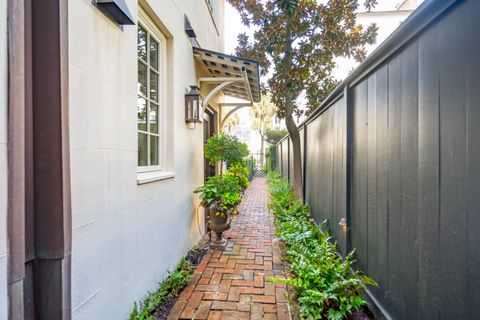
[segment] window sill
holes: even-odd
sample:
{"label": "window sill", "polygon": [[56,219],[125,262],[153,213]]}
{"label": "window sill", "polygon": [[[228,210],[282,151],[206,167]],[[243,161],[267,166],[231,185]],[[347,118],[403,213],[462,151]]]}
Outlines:
{"label": "window sill", "polygon": [[137,178],[137,184],[139,185],[153,182],[162,180],[171,179],[175,177],[175,172],[163,171],[154,171],[150,172],[144,172],[138,173]]}

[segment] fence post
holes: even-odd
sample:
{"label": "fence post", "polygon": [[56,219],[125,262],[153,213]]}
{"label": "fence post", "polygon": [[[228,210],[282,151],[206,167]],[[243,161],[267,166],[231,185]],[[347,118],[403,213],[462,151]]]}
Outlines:
{"label": "fence post", "polygon": [[290,157],[290,149],[291,151],[290,144],[290,136],[288,136],[287,139],[287,179],[289,183],[293,183],[292,182],[290,178]]}
{"label": "fence post", "polygon": [[278,154],[279,156],[277,160],[277,170],[278,168],[279,172],[282,172],[283,168],[282,170],[282,145],[279,141],[279,143],[277,143],[277,148],[279,148],[279,154]]}
{"label": "fence post", "polygon": [[302,185],[303,191],[303,201],[304,205],[306,202],[306,185],[307,169],[306,165],[307,151],[307,125],[306,123],[303,127],[303,136],[304,134],[303,143],[303,157],[302,162],[303,174],[302,179],[303,187]]}
{"label": "fence post", "polygon": [[346,163],[346,218],[347,222],[346,241],[346,250],[345,254],[348,254],[351,248],[351,210],[352,202],[351,198],[352,194],[352,186],[353,152],[353,140],[354,136],[353,119],[353,108],[350,95],[350,89],[347,83],[344,88],[344,99],[346,106]]}

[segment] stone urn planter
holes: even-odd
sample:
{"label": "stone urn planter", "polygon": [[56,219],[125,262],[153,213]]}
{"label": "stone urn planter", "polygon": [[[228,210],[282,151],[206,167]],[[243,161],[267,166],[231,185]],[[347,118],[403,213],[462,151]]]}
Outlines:
{"label": "stone urn planter", "polygon": [[220,213],[217,210],[211,209],[209,215],[210,213],[210,228],[215,234],[215,239],[212,240],[211,248],[217,250],[225,250],[226,241],[223,237],[223,232],[230,228],[230,214]]}
{"label": "stone urn planter", "polygon": [[196,189],[193,193],[199,193],[199,197],[201,201],[201,205],[209,211],[205,213],[210,216],[210,230],[214,232],[216,236],[211,245],[212,249],[224,250],[226,242],[222,237],[223,232],[229,228],[230,224],[230,218],[237,208],[241,201],[240,191],[241,189],[236,178],[231,175],[225,175],[223,176],[213,176],[207,179],[204,185]]}

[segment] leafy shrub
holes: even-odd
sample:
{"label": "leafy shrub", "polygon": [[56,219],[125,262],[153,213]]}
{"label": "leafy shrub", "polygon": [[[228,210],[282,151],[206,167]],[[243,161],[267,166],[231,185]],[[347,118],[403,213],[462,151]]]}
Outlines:
{"label": "leafy shrub", "polygon": [[241,198],[240,193],[241,189],[239,184],[237,178],[232,175],[224,175],[222,176],[213,176],[208,178],[204,185],[196,189],[193,193],[200,193],[200,199],[204,207],[216,210],[219,214],[227,214],[241,202]]}
{"label": "leafy shrub", "polygon": [[275,145],[267,148],[266,155],[266,163],[264,169],[264,171],[269,172],[273,170],[276,166],[276,160],[277,162],[276,155],[276,147]]}
{"label": "leafy shrub", "polygon": [[353,256],[354,252],[349,253],[342,261],[337,252],[337,244],[333,242],[327,231],[324,230],[325,222],[317,226],[310,217],[309,208],[296,199],[292,188],[281,176],[278,172],[270,172],[267,177],[272,198],[270,207],[275,214],[277,230],[280,237],[286,244],[286,259],[289,263],[289,268],[293,275],[291,279],[272,279],[275,281],[285,283],[294,287],[300,306],[300,314],[303,319],[317,319],[340,320],[367,303],[360,294],[366,285],[376,285],[375,281],[363,275],[358,271],[352,271]]}
{"label": "leafy shrub", "polygon": [[211,165],[215,165],[216,161],[222,161],[222,168],[225,161],[232,165],[240,164],[244,158],[250,153],[246,144],[240,141],[236,137],[228,135],[221,134],[215,135],[209,138],[206,143],[204,149],[205,158],[209,159]]}
{"label": "leafy shrub", "polygon": [[130,316],[130,320],[154,320],[156,319],[154,315],[155,311],[169,298],[175,298],[190,279],[193,274],[194,270],[190,263],[183,257],[174,271],[170,273],[155,292],[151,292],[140,302],[135,302],[133,309]]}
{"label": "leafy shrub", "polygon": [[247,188],[249,184],[249,174],[250,176],[249,170],[245,167],[241,165],[237,165],[230,167],[228,170],[228,174],[231,175],[236,178],[241,188]]}

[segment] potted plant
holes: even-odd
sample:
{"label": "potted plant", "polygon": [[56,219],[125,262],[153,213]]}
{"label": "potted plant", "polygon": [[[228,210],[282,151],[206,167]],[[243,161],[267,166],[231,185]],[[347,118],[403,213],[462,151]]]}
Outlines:
{"label": "potted plant", "polygon": [[223,232],[229,228],[231,214],[241,202],[240,192],[241,188],[236,178],[232,175],[224,175],[222,176],[213,176],[208,179],[203,186],[198,188],[193,192],[199,193],[202,206],[209,209],[210,221],[210,228],[217,235],[210,248],[217,249],[225,249],[225,241],[223,238]]}

